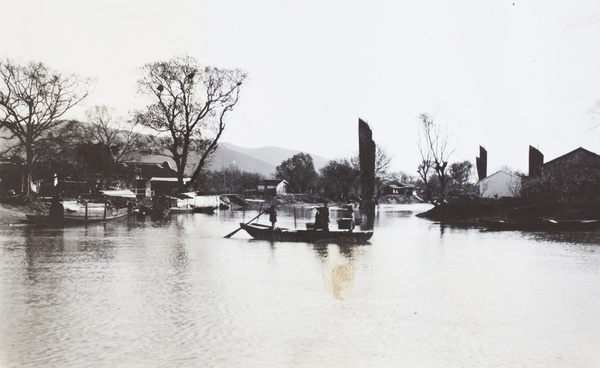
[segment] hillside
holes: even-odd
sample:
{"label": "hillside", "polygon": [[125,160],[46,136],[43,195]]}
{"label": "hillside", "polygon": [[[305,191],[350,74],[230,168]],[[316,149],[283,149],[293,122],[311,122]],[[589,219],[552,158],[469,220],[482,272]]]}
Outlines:
{"label": "hillside", "polygon": [[220,145],[216,152],[212,155],[208,164],[208,169],[214,171],[220,170],[234,165],[242,171],[257,173],[269,178],[275,172],[276,166],[273,164],[247,154],[231,149],[224,145]]}
{"label": "hillside", "polygon": [[[273,176],[277,166],[281,164],[284,160],[288,159],[302,151],[271,146],[267,147],[253,148],[247,148],[228,143],[221,143],[216,151],[212,156],[207,166],[208,170],[219,170],[234,165],[243,171],[251,172],[260,174],[268,178]],[[148,155],[143,157],[143,161],[160,163],[168,161],[174,169],[175,167],[173,160],[165,156],[153,155]],[[317,172],[327,164],[329,159],[306,152],[311,155]],[[186,170],[186,175],[191,175],[199,159],[192,153],[189,159],[189,164]],[[8,143],[5,139],[0,139],[0,149],[4,149]]]}
{"label": "hillside", "polygon": [[[243,171],[254,172],[259,173],[268,177],[275,172],[275,168],[285,160],[290,158],[302,151],[273,147],[247,148],[234,145],[230,143],[222,143],[212,157],[211,161],[208,166],[209,170],[217,170],[234,165]],[[326,165],[329,160],[320,156],[314,155],[309,153],[313,159],[315,170],[319,170]]]}
{"label": "hillside", "polygon": [[[221,146],[229,150],[241,153],[276,166],[280,165],[282,161],[288,159],[297,154],[303,151],[281,148],[272,146],[256,148],[246,148],[234,145],[230,143],[222,143]],[[327,164],[329,160],[320,156],[305,152],[309,154],[313,159],[315,170],[319,170]]]}

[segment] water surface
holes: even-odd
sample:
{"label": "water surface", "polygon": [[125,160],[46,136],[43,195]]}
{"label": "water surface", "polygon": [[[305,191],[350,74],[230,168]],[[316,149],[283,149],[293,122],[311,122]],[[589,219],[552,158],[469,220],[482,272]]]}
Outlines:
{"label": "water surface", "polygon": [[[451,228],[413,216],[424,208],[417,206],[388,206],[379,211],[374,235],[368,245],[256,242],[240,231],[229,240],[222,237],[257,214],[226,211],[213,215],[177,215],[164,222],[136,221],[60,229],[8,227],[0,229],[0,367],[451,367],[600,367],[600,233],[542,233],[496,232]],[[300,227],[314,215],[313,208],[279,210],[279,226]]]}

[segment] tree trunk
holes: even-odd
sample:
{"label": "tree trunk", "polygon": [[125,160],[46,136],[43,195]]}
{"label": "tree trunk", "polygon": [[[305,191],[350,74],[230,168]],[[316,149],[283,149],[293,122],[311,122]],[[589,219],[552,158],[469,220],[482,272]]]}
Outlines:
{"label": "tree trunk", "polygon": [[33,168],[33,156],[34,154],[33,149],[31,144],[27,144],[26,147],[26,188],[25,193],[28,197],[31,193],[31,191]]}

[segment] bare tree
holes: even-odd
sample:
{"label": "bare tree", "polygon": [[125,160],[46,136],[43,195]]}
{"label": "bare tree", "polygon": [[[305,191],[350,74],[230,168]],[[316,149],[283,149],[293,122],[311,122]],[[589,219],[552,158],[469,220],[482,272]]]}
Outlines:
{"label": "bare tree", "polygon": [[[418,116],[422,128],[419,135],[418,144],[419,149],[422,159],[418,169],[418,173],[423,180],[427,190],[430,194],[432,203],[444,203],[446,187],[449,181],[449,177],[446,171],[449,156],[453,153],[453,149],[449,149],[449,134],[437,123],[427,113],[423,113]],[[434,172],[440,184],[439,192],[436,199],[431,186],[431,176]]]}
{"label": "bare tree", "polygon": [[63,115],[88,95],[89,82],[73,75],[64,75],[49,69],[43,63],[31,62],[25,65],[17,65],[10,60],[0,61],[0,126],[9,135],[1,137],[10,140],[16,140],[18,148],[24,155],[24,164],[27,176],[27,185],[26,194],[30,194],[32,175],[32,168],[39,155],[39,147],[53,138],[49,133],[64,122],[61,119]]}
{"label": "bare tree", "polygon": [[[150,97],[154,102],[147,106],[145,110],[136,114],[136,121],[158,132],[156,139],[159,146],[163,148],[174,161],[176,166],[179,191],[184,191],[193,186],[210,156],[216,149],[220,138],[225,128],[225,116],[238,103],[241,84],[247,77],[246,73],[238,69],[229,70],[210,67],[201,68],[194,58],[187,56],[172,59],[166,62],[158,62],[147,64],[143,67],[144,76],[138,81],[140,92]],[[200,155],[199,161],[188,184],[184,185],[184,173],[188,164],[189,155],[193,152]]]}
{"label": "bare tree", "polygon": [[86,112],[88,120],[92,125],[88,130],[89,134],[87,139],[92,143],[99,143],[105,147],[110,151],[112,163],[116,164],[139,157],[144,146],[144,136],[135,130],[138,124],[135,121],[131,123],[123,121],[121,118],[114,119],[113,114],[114,109],[104,106],[96,106]]}
{"label": "bare tree", "polygon": [[381,178],[381,179],[385,178],[388,173],[389,166],[393,158],[390,156],[385,148],[378,144],[376,144],[375,170],[375,176]]}
{"label": "bare tree", "polygon": [[433,172],[432,169],[432,162],[428,157],[424,157],[422,152],[422,160],[418,167],[417,171],[423,182],[425,186],[425,197],[431,201],[433,201],[433,196],[431,182],[431,177]]}
{"label": "bare tree", "polygon": [[[380,195],[382,184],[387,181],[391,180],[388,170],[391,162],[392,158],[384,147],[380,145],[375,143],[375,166],[374,171],[375,179],[375,183],[377,194]],[[357,154],[352,157],[350,161],[352,165],[356,170],[360,171],[359,159],[359,155]]]}
{"label": "bare tree", "polygon": [[119,163],[135,159],[141,155],[143,151],[147,149],[146,144],[147,136],[141,134],[136,131],[137,124],[126,122],[121,118],[113,118],[114,109],[104,106],[95,106],[87,111],[87,117],[90,124],[84,128],[85,133],[83,135],[85,144],[98,146],[99,152],[104,152],[107,160],[101,164],[100,180],[97,184],[99,189],[101,189],[107,176],[111,176]]}

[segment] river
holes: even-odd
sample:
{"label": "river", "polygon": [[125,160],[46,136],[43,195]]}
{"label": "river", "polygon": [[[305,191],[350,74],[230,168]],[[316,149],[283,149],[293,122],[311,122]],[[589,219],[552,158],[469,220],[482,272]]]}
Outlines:
{"label": "river", "polygon": [[[0,228],[0,367],[482,367],[600,367],[600,232],[546,234],[542,233],[496,232],[448,227],[414,216],[425,209],[421,204],[382,207],[375,224],[375,234],[367,245],[335,244],[275,243],[251,240],[242,230],[229,239],[222,238],[258,212],[223,211],[213,215],[196,214],[174,215],[162,222],[136,220],[62,229],[44,229],[24,226]],[[314,209],[280,209],[278,226],[304,226],[314,213]]]}

